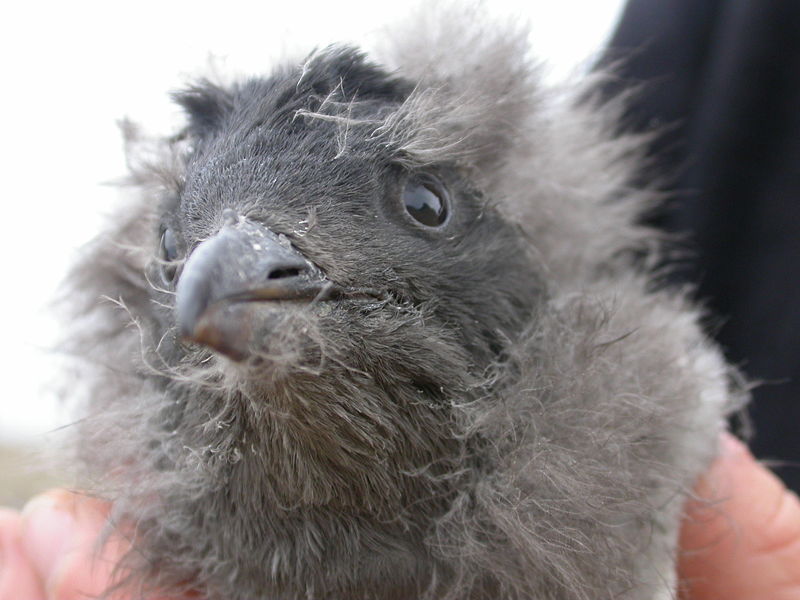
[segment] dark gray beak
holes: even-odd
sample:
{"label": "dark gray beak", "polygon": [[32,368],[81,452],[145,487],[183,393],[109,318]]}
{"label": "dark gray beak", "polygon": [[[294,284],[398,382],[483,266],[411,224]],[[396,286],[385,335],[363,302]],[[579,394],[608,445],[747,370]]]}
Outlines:
{"label": "dark gray beak", "polygon": [[228,215],[225,224],[217,234],[196,247],[185,264],[176,289],[176,317],[179,334],[184,340],[203,344],[235,360],[242,360],[248,356],[247,347],[253,329],[252,310],[246,310],[247,303],[273,301],[309,301],[326,298],[335,288],[314,265],[293,248],[285,237],[277,235],[262,225]]}

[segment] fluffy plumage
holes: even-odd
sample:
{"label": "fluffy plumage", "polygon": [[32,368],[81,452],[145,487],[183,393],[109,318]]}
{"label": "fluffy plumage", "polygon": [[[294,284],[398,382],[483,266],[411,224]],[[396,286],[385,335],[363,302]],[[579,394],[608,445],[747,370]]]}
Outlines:
{"label": "fluffy plumage", "polygon": [[[75,318],[70,344],[88,357],[85,418],[77,428],[87,487],[114,501],[113,524],[135,541],[122,584],[142,591],[191,587],[213,599],[403,599],[418,598],[655,599],[672,597],[679,511],[693,480],[713,457],[725,414],[738,400],[729,368],[698,327],[698,313],[682,291],[660,287],[654,272],[661,259],[658,235],[638,223],[653,194],[629,187],[642,140],[618,133],[619,101],[598,103],[591,82],[565,90],[545,90],[528,58],[524,31],[428,15],[420,17],[381,54],[369,58],[351,47],[330,47],[258,78],[224,86],[205,81],[175,95],[188,114],[187,127],[171,139],[147,140],[127,128],[132,183],[138,192],[78,264],[70,279]],[[314,297],[230,300],[227,278],[239,276],[209,249],[226,232],[240,241],[264,234],[300,261],[275,276],[316,285]],[[449,217],[442,227],[423,227],[403,211],[403,190],[421,175],[437,178],[449,196]],[[196,316],[211,327],[198,334]]]}

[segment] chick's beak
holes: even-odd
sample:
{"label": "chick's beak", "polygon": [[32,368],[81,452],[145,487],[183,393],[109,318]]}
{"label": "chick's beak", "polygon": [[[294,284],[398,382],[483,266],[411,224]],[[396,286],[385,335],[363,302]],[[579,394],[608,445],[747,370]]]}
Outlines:
{"label": "chick's beak", "polygon": [[248,357],[249,341],[254,328],[252,302],[309,301],[323,298],[333,290],[333,286],[314,265],[293,248],[285,237],[277,235],[262,225],[243,219],[229,219],[219,232],[196,247],[185,264],[176,289],[176,318],[179,334],[183,340],[203,344],[235,360],[242,360]]}

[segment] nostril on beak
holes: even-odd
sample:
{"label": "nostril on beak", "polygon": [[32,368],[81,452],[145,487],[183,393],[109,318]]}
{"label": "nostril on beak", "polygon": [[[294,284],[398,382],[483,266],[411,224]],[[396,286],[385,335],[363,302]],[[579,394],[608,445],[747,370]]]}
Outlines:
{"label": "nostril on beak", "polygon": [[268,275],[267,279],[271,280],[292,278],[299,276],[306,270],[305,268],[291,267],[274,268]]}

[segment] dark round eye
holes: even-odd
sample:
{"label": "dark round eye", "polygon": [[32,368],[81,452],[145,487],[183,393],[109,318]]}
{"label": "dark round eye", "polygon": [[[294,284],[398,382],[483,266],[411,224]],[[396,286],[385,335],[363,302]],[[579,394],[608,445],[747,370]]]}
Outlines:
{"label": "dark round eye", "polygon": [[439,180],[430,175],[418,175],[408,180],[402,193],[402,198],[406,212],[416,221],[425,226],[434,228],[440,226],[447,220],[449,199],[446,189]]}
{"label": "dark round eye", "polygon": [[177,240],[175,234],[171,229],[167,228],[162,233],[160,249],[161,259],[165,262],[161,266],[162,275],[166,283],[171,283],[174,279],[177,272],[177,266],[173,264],[178,258],[178,253]]}

